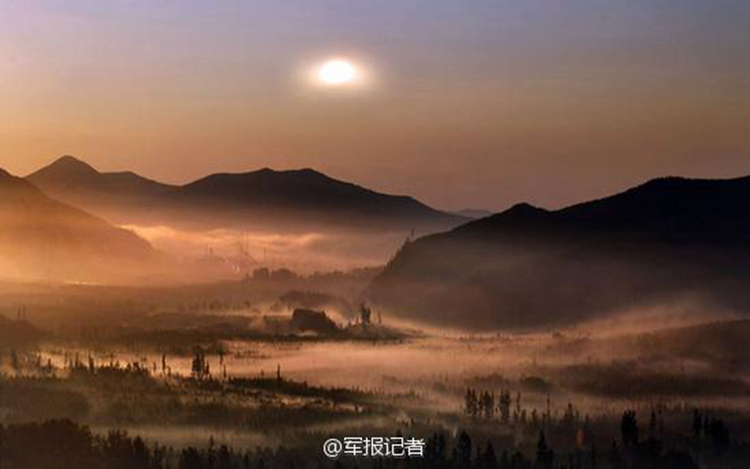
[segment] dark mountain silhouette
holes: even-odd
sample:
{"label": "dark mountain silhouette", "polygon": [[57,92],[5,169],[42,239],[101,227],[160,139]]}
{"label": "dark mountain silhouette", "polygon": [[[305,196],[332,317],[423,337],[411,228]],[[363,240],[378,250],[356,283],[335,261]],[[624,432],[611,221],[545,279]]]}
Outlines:
{"label": "dark mountain silhouette", "polygon": [[337,180],[311,169],[276,171],[269,169],[237,174],[214,174],[182,186],[174,186],[158,183],[129,172],[117,173],[100,173],[86,163],[66,155],[47,167],[27,176],[29,180],[54,197],[81,207],[118,223],[163,223],[202,228],[232,227],[348,228],[379,230],[405,230],[432,231],[456,226],[467,219],[433,209],[410,197],[381,194],[357,185]]}
{"label": "dark mountain silhouette", "polygon": [[380,276],[373,281],[369,293],[375,304],[413,318],[446,325],[474,328],[517,328],[564,324],[619,310],[680,300],[719,307],[742,308],[750,305],[746,284],[750,269],[750,177],[726,180],[657,179],[617,195],[551,212],[522,203],[502,213],[466,224],[451,231],[426,237],[405,245]]}
{"label": "dark mountain silhouette", "polygon": [[109,283],[139,277],[143,265],[157,260],[159,256],[146,241],[129,231],[114,227],[102,220],[70,206],[49,198],[31,183],[0,170],[0,275],[15,279],[65,280]]}
{"label": "dark mountain silhouette", "polygon": [[128,221],[126,216],[124,220],[119,215],[130,212],[139,212],[141,217],[148,219],[159,208],[153,206],[153,202],[172,193],[177,187],[155,182],[131,172],[119,172],[101,173],[86,163],[71,156],[63,156],[51,164],[33,173],[26,178],[51,197],[84,209],[99,216],[118,223]]}

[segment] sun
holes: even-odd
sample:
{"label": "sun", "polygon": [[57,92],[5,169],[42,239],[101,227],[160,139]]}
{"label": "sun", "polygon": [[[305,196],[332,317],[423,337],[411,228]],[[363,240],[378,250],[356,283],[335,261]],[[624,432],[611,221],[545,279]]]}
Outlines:
{"label": "sun", "polygon": [[333,59],[322,64],[318,70],[317,77],[322,84],[330,86],[338,86],[350,84],[354,82],[357,79],[358,73],[357,67],[350,61],[343,59]]}

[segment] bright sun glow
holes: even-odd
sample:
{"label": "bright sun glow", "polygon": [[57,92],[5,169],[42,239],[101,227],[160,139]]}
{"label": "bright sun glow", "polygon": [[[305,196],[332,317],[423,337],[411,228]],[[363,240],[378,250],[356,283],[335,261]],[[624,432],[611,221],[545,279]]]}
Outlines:
{"label": "bright sun glow", "polygon": [[318,69],[318,78],[323,84],[333,86],[345,85],[351,83],[357,78],[358,72],[356,67],[349,61],[341,59],[334,59],[326,62]]}

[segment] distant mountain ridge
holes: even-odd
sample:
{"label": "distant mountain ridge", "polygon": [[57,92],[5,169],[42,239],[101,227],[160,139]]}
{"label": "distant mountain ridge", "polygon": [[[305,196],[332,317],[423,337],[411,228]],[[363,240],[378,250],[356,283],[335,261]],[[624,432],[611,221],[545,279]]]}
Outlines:
{"label": "distant mountain ridge", "polygon": [[177,224],[204,228],[270,226],[316,227],[417,230],[432,231],[456,226],[468,219],[434,209],[410,197],[383,194],[349,183],[337,180],[311,169],[276,171],[266,168],[254,172],[213,174],[184,185],[172,185],[156,182],[130,172],[102,173],[80,160],[66,156],[29,175],[27,179],[55,198],[74,204],[118,223],[146,223],[171,221]]}
{"label": "distant mountain ridge", "polygon": [[51,197],[84,209],[114,222],[121,222],[117,215],[129,211],[139,211],[146,219],[153,210],[152,201],[170,193],[176,187],[150,180],[131,172],[121,172],[101,173],[86,163],[71,156],[63,156],[51,164],[25,177]]}
{"label": "distant mountain ridge", "polygon": [[524,203],[520,203],[499,214],[458,227],[455,231],[469,235],[482,235],[507,229],[510,222],[515,229],[553,225],[556,230],[577,232],[582,231],[604,233],[624,233],[647,235],[654,237],[697,239],[703,237],[707,239],[728,239],[745,240],[750,239],[750,217],[746,215],[750,203],[750,176],[732,179],[718,180],[671,177],[659,178],[612,196],[577,204],[553,212]]}
{"label": "distant mountain ridge", "polygon": [[526,204],[519,204],[504,212],[465,224],[451,231],[425,237],[406,245],[372,285],[369,294],[376,304],[412,318],[445,325],[474,328],[537,327],[575,322],[596,315],[643,305],[688,298],[709,302],[718,307],[744,308],[750,305],[750,295],[744,286],[750,272],[750,177],[722,180],[689,179],[671,177],[653,180],[619,194],[553,211],[549,211]]}
{"label": "distant mountain ridge", "polygon": [[0,218],[3,222],[0,226],[0,274],[11,279],[66,281],[80,281],[102,283],[130,281],[143,275],[142,267],[160,260],[160,256],[150,244],[133,233],[113,226],[78,209],[49,198],[29,181],[11,175],[0,168]]}
{"label": "distant mountain ridge", "polygon": [[467,208],[454,212],[455,214],[471,219],[477,219],[484,218],[490,216],[494,214],[492,211],[484,209],[479,209]]}

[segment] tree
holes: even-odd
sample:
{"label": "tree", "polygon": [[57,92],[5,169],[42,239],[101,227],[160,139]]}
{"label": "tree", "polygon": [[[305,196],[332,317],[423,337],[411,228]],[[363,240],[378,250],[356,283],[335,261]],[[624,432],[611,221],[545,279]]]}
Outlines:
{"label": "tree", "polygon": [[729,443],[729,432],[722,419],[712,418],[708,427],[708,431],[714,450],[718,453],[722,453]]}
{"label": "tree", "polygon": [[15,350],[11,350],[11,356],[10,354],[11,360],[11,366],[13,370],[17,372],[21,369],[20,362],[17,352]]}
{"label": "tree", "polygon": [[638,428],[635,411],[631,410],[626,410],[623,414],[621,422],[621,430],[623,445],[626,446],[637,446],[639,438],[638,433]]}
{"label": "tree", "polygon": [[537,450],[535,467],[541,469],[552,469],[554,461],[554,454],[552,450],[550,450],[546,442],[544,431],[540,431],[539,438],[537,444]]}
{"label": "tree", "polygon": [[458,462],[467,466],[471,463],[472,448],[472,444],[471,439],[466,431],[462,431],[459,436],[458,440],[457,449],[457,454]]}
{"label": "tree", "polygon": [[360,309],[360,315],[361,323],[364,325],[369,325],[371,322],[372,314],[371,309],[364,304],[361,304]]}
{"label": "tree", "polygon": [[502,422],[506,424],[509,422],[510,416],[511,397],[509,391],[500,391],[498,409],[500,413]]}
{"label": "tree", "polygon": [[473,417],[477,415],[478,411],[478,401],[476,391],[468,387],[465,396],[465,411],[468,416]]}
{"label": "tree", "polygon": [[425,459],[430,462],[435,463],[434,466],[440,466],[445,460],[446,441],[443,435],[436,433],[427,441]]}
{"label": "tree", "polygon": [[140,437],[136,437],[132,444],[132,457],[133,467],[148,467],[149,463],[150,457],[149,451],[144,442]]}
{"label": "tree", "polygon": [[692,427],[693,435],[696,439],[700,439],[702,433],[703,425],[703,420],[700,411],[696,408],[693,413],[693,420]]}
{"label": "tree", "polygon": [[192,375],[197,379],[201,380],[205,378],[210,374],[210,370],[203,351],[200,347],[196,348],[195,356],[192,362]]}
{"label": "tree", "polygon": [[480,465],[485,469],[496,469],[498,464],[497,457],[492,444],[489,440],[484,451],[481,457]]}
{"label": "tree", "polygon": [[202,457],[197,449],[193,447],[184,448],[181,454],[178,467],[181,469],[202,469],[203,463]]}
{"label": "tree", "polygon": [[657,425],[657,419],[656,414],[653,410],[651,413],[649,424],[649,437],[652,441],[656,439]]}
{"label": "tree", "polygon": [[482,394],[481,405],[483,412],[485,418],[491,419],[494,417],[495,405],[495,401],[494,394],[489,392],[485,392]]}
{"label": "tree", "polygon": [[226,445],[222,445],[219,450],[218,457],[218,469],[232,469],[232,464],[231,462],[232,456],[227,446]]}

